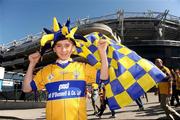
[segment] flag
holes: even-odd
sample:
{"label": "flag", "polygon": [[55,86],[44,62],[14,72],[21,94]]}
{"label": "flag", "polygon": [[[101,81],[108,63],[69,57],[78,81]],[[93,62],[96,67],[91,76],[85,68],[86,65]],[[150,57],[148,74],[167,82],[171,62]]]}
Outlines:
{"label": "flag", "polygon": [[119,109],[123,107],[128,105],[141,96],[164,78],[167,76],[151,62],[139,56],[135,51],[131,50],[125,46],[111,39],[104,35],[97,32],[95,32],[85,36],[87,40],[87,42],[81,41],[81,39],[78,43],[76,50],[73,54],[86,58],[89,63],[90,64],[98,69],[100,69],[101,64],[100,61],[100,57],[98,53],[97,45],[99,39],[104,38],[108,41],[107,55],[108,59],[109,67],[109,81],[105,86],[106,92],[106,96],[108,100],[109,106],[111,110]]}

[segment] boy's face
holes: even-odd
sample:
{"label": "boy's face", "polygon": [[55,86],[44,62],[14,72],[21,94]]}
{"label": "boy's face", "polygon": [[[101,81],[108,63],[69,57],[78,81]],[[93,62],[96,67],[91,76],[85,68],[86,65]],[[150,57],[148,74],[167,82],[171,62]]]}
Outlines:
{"label": "boy's face", "polygon": [[53,50],[57,55],[60,60],[65,60],[69,59],[72,53],[75,48],[73,43],[71,42],[73,41],[67,40],[61,40],[63,41],[58,41],[55,45],[53,49]]}

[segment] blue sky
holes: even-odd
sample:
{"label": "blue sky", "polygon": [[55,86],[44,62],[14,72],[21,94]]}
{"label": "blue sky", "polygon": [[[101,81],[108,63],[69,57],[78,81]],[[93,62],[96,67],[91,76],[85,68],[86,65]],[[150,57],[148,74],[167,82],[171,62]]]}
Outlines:
{"label": "blue sky", "polygon": [[9,42],[14,40],[18,40],[30,34],[33,34],[41,32],[43,27],[49,28],[51,26],[53,17],[56,16],[60,23],[64,23],[69,16],[72,21],[83,18],[88,17],[93,18],[91,17],[96,17],[114,13],[119,9],[124,9],[125,12],[144,12],[150,10],[159,12],[163,12],[167,9],[169,9],[171,14],[180,17],[180,0],[0,0],[0,44],[5,44]]}

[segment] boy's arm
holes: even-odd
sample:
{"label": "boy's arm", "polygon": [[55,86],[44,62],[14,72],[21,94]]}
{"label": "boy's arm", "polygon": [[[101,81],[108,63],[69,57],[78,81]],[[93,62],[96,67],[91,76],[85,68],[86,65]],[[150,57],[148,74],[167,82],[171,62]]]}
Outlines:
{"label": "boy's arm", "polygon": [[32,54],[29,56],[30,65],[29,63],[28,69],[25,76],[23,83],[23,90],[22,88],[23,92],[31,92],[32,90],[31,86],[31,82],[33,79],[33,71],[40,58],[40,54],[41,53],[37,52]]}
{"label": "boy's arm", "polygon": [[106,51],[107,47],[107,41],[105,39],[101,39],[100,41],[99,39],[98,45],[98,49],[101,60],[100,76],[100,79],[103,80],[107,80],[109,76],[108,71],[108,63]]}

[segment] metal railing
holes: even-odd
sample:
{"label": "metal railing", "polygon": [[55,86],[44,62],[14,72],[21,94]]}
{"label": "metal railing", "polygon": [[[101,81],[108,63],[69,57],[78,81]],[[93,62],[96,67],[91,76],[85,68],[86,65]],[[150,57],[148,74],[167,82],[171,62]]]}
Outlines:
{"label": "metal railing", "polygon": [[32,35],[29,35],[25,37],[18,40],[14,40],[4,45],[0,45],[0,49],[3,53],[3,51],[7,51],[12,48],[14,47],[18,47],[20,45],[31,42],[38,40],[40,37],[41,39],[41,37],[43,33],[44,32],[40,32]]}
{"label": "metal railing", "polygon": [[[126,18],[134,18],[132,19],[137,18],[137,19],[140,18],[144,18],[155,19],[159,19],[159,21],[164,14],[164,12],[155,12],[151,11],[145,12],[125,12],[122,14],[123,11],[117,11],[116,13],[103,16],[91,18],[83,18],[85,19],[78,20],[73,23],[74,25],[77,24],[77,25],[88,24],[100,21],[104,21],[112,19],[118,19],[119,16],[124,15],[123,17]],[[169,13],[166,17],[167,20],[173,21],[179,24],[180,24],[180,17],[175,16],[170,14]]]}

